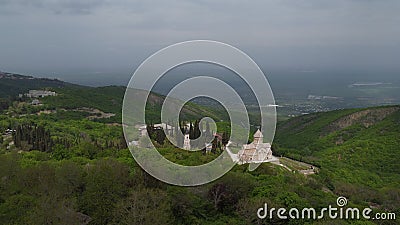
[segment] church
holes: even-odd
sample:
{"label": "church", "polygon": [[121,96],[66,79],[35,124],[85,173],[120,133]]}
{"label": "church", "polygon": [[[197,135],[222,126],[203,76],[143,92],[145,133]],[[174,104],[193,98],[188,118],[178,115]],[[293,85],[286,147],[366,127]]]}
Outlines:
{"label": "church", "polygon": [[254,139],[252,143],[244,145],[243,146],[242,148],[238,153],[239,164],[252,163],[259,163],[271,161],[272,158],[273,160],[271,145],[270,143],[263,143],[263,136],[262,132],[258,129],[256,133],[254,135]]}

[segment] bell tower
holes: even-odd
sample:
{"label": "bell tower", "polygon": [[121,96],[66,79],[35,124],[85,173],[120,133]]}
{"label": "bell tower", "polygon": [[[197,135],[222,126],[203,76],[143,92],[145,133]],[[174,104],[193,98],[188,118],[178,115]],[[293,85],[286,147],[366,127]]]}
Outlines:
{"label": "bell tower", "polygon": [[191,146],[190,145],[190,141],[189,134],[185,134],[184,137],[183,149],[188,150],[190,150]]}
{"label": "bell tower", "polygon": [[253,137],[254,137],[253,143],[256,145],[263,143],[263,135],[259,129],[258,129],[254,135]]}

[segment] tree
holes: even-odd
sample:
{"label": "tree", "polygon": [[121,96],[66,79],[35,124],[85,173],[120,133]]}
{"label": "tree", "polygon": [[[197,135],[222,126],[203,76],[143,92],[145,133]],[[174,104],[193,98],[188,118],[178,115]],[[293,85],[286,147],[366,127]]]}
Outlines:
{"label": "tree", "polygon": [[155,140],[158,144],[163,145],[165,140],[166,136],[163,130],[161,129],[156,129],[154,133],[155,133]]}
{"label": "tree", "polygon": [[31,196],[20,194],[15,195],[11,196],[7,199],[1,204],[0,205],[0,224],[24,224],[24,218],[26,218],[26,214],[35,207],[35,199]]}
{"label": "tree", "polygon": [[112,220],[112,210],[118,201],[127,196],[131,181],[129,167],[115,160],[107,159],[109,160],[99,160],[93,165],[88,165],[87,168],[88,173],[86,177],[86,187],[79,202],[79,205],[82,212],[90,216],[93,220],[93,224],[109,224]]}
{"label": "tree", "polygon": [[229,140],[228,134],[225,132],[223,132],[222,135],[222,144],[225,146],[228,144]]}
{"label": "tree", "polygon": [[54,144],[51,138],[50,131],[45,129],[43,126],[39,126],[35,124],[23,124],[19,125],[18,124],[15,134],[13,134],[13,138],[15,146],[22,149],[27,151],[32,150],[37,150],[46,152],[50,152],[53,145]]}
{"label": "tree", "polygon": [[201,136],[201,133],[199,124],[199,120],[196,120],[194,124],[193,131],[193,139],[196,139]]}
{"label": "tree", "polygon": [[234,210],[239,200],[244,197],[247,197],[247,194],[251,192],[255,186],[255,182],[252,177],[247,174],[235,173],[228,173],[217,183],[212,186],[209,191],[208,195],[213,205],[215,210],[226,213]]}
{"label": "tree", "polygon": [[190,122],[189,129],[189,137],[190,139],[194,139],[194,129],[193,124],[194,123]]}
{"label": "tree", "polygon": [[225,184],[223,183],[218,183],[214,185],[213,185],[209,191],[208,195],[213,205],[215,210],[219,211],[222,209],[223,203],[222,205],[223,201],[227,198],[227,188]]}
{"label": "tree", "polygon": [[35,208],[30,212],[24,224],[32,225],[41,224],[47,225],[56,224],[64,225],[73,224],[88,224],[92,219],[88,216],[83,214],[76,211],[76,207],[73,201],[68,199],[51,196],[43,196],[37,200],[37,204]]}
{"label": "tree", "polygon": [[170,206],[170,201],[166,193],[158,189],[138,188],[133,191],[125,198],[118,203],[115,208],[113,215],[113,220],[110,224],[120,224],[124,225],[137,224],[147,225],[162,224],[172,224],[172,214]]}
{"label": "tree", "polygon": [[201,198],[197,196],[192,192],[185,188],[179,187],[170,187],[168,190],[168,195],[170,198],[171,203],[171,208],[173,215],[175,219],[174,224],[201,224],[198,217],[202,217],[204,214],[204,204]]}
{"label": "tree", "polygon": [[6,99],[0,98],[0,112],[9,108],[10,104],[10,100],[8,99]]}

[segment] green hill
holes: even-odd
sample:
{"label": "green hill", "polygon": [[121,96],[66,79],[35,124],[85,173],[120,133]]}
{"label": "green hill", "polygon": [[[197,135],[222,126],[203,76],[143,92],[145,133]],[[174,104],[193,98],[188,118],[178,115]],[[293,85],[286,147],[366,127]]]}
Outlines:
{"label": "green hill", "polygon": [[[254,171],[248,172],[248,165],[237,165],[223,177],[209,184],[190,188],[167,185],[150,176],[137,165],[126,145],[121,126],[110,122],[120,122],[122,102],[125,91],[124,87],[113,86],[96,88],[73,85],[41,87],[56,91],[58,95],[39,99],[44,105],[34,106],[29,104],[32,99],[16,99],[0,116],[0,224],[57,224],[64,221],[69,224],[162,224],[168,221],[173,224],[397,224],[397,221],[347,221],[323,219],[319,221],[309,220],[281,220],[277,218],[258,220],[255,212],[267,202],[269,207],[300,208],[314,207],[319,210],[335,203],[338,196],[346,196],[350,205],[358,208],[373,207],[375,212],[399,212],[400,192],[399,150],[400,142],[400,106],[344,110],[313,114],[291,119],[278,123],[276,140],[273,146],[275,155],[282,155],[310,163],[319,167],[316,174],[305,175],[297,171],[291,171],[279,165],[264,163]],[[207,154],[178,150],[167,142],[159,145],[159,151],[172,161],[184,165],[198,165],[208,162],[218,156],[219,152]],[[181,114],[187,118],[195,118],[209,115],[217,119],[226,119],[224,113],[214,108],[188,103]],[[152,92],[148,102],[150,119],[156,122],[164,97]],[[84,108],[116,114],[110,118],[93,121],[87,119],[89,113]],[[283,158],[280,162],[290,167],[296,167],[301,163]],[[16,130],[14,135],[6,132],[10,128]],[[228,122],[224,121],[218,123],[228,127]]]}
{"label": "green hill", "polygon": [[[125,92],[125,87],[119,86],[95,87],[88,87],[78,86],[76,87],[69,87],[57,88],[53,89],[59,94],[55,97],[47,97],[43,99],[43,102],[50,107],[57,108],[75,109],[78,108],[86,107],[98,109],[104,112],[110,113],[114,113],[116,116],[110,119],[104,120],[103,121],[121,123],[121,117],[122,103]],[[190,102],[185,105],[182,111],[182,119],[187,120],[197,119],[206,116],[211,117],[218,121],[226,117],[223,112],[206,108]],[[165,97],[152,92],[148,98],[146,115],[149,120],[156,123],[160,121],[160,117],[161,107]]]}
{"label": "green hill", "polygon": [[27,90],[44,88],[59,87],[75,86],[75,85],[55,79],[41,78],[37,78],[30,76],[26,76],[17,74],[1,72],[0,70],[0,98],[5,98],[18,96],[18,94],[22,94],[27,92]]}
{"label": "green hill", "polygon": [[[121,86],[91,87],[72,84],[55,79],[38,78],[16,74],[0,72],[0,109],[6,109],[10,103],[10,99],[16,98],[20,94],[25,93],[33,89],[48,89],[56,92],[57,96],[46,97],[41,100],[47,109],[65,109],[70,110],[82,108],[88,108],[97,109],[107,113],[116,114],[113,117],[100,120],[106,122],[113,122],[120,123],[122,119],[121,113],[123,100],[126,88]],[[184,120],[192,120],[201,118],[205,116],[211,117],[218,121],[228,118],[226,113],[218,109],[212,109],[190,102],[185,105],[180,116]],[[147,111],[147,118],[151,121],[156,123],[160,121],[160,116],[161,107],[165,97],[155,93],[151,93],[148,100]]]}
{"label": "green hill", "polygon": [[320,176],[328,186],[337,193],[353,198],[368,199],[372,202],[384,203],[385,199],[399,199],[392,196],[393,192],[399,194],[400,178],[400,106],[386,106],[373,108],[342,110],[323,113],[312,114],[296,118],[280,123],[278,127],[275,142],[275,154],[289,157],[314,164],[321,168]]}

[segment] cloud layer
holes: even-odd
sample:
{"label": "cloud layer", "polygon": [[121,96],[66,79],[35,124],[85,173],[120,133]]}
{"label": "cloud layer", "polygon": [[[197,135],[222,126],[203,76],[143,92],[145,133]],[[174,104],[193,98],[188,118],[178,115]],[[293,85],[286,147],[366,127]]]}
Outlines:
{"label": "cloud layer", "polygon": [[[356,59],[369,65],[372,60],[379,66],[395,67],[391,63],[393,56],[398,56],[400,37],[400,15],[400,1],[394,0],[312,0],[226,1],[197,0],[187,1],[172,0],[168,1],[91,0],[0,0],[0,28],[1,32],[0,47],[0,70],[51,72],[102,71],[131,68],[157,49],[176,42],[193,39],[211,39],[226,42],[241,48],[258,57],[258,61],[265,59],[274,59],[272,52],[278,59],[272,64],[283,66],[295,61],[294,56],[304,54],[299,60],[299,64],[315,60],[316,67],[321,64],[321,58],[326,51],[332,52],[326,60],[337,60],[350,53],[366,59]],[[357,55],[357,51],[372,48],[366,54],[379,54],[379,56]]]}

